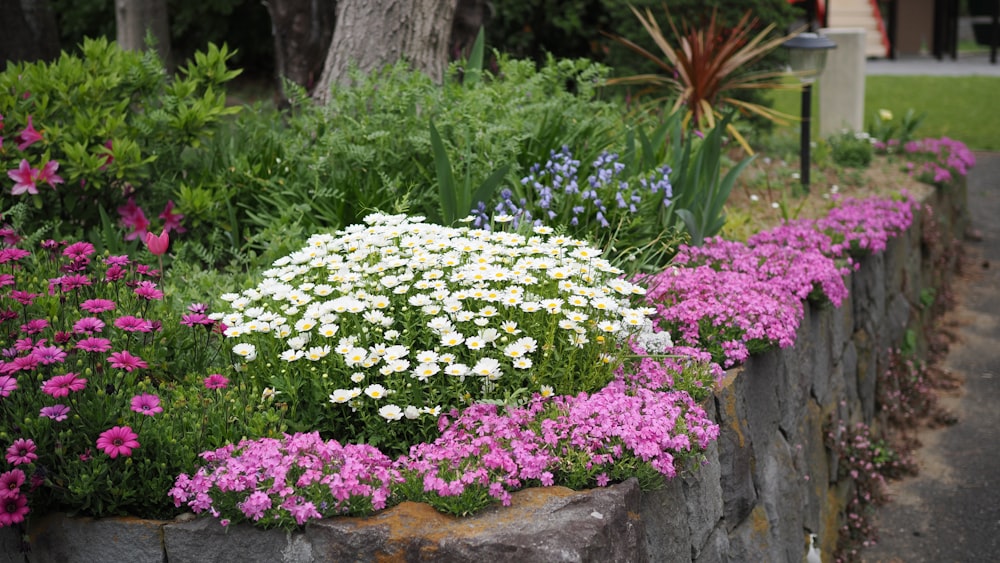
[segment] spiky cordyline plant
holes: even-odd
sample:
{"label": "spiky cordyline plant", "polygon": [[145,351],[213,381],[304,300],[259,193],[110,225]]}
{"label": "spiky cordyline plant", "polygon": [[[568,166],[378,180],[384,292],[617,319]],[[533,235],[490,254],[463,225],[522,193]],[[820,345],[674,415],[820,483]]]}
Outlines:
{"label": "spiky cordyline plant", "polygon": [[[735,107],[743,114],[755,114],[782,125],[796,118],[763,105],[736,98],[733,94],[738,90],[769,89],[800,89],[799,83],[786,83],[781,79],[788,74],[780,71],[764,71],[746,72],[742,71],[794,35],[765,40],[775,26],[771,24],[751,38],[751,31],[757,27],[758,21],[749,10],[731,30],[718,26],[714,9],[706,28],[693,28],[685,22],[681,33],[666,9],[671,30],[679,45],[676,49],[664,35],[651,10],[647,8],[644,14],[634,7],[629,6],[662,52],[664,57],[658,56],[624,37],[611,35],[611,37],[639,55],[655,63],[666,74],[643,74],[609,80],[608,85],[645,85],[640,95],[665,89],[678,94],[673,106],[673,112],[686,105],[685,122],[699,128],[715,126],[716,119],[721,117],[720,107],[727,106]],[[727,129],[748,153],[754,152],[731,123]],[[666,95],[656,100],[666,99]]]}

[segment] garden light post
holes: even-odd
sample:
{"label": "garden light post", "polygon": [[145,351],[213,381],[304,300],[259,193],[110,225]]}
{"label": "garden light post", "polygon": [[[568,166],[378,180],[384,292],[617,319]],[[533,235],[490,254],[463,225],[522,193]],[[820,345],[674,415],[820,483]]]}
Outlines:
{"label": "garden light post", "polygon": [[805,32],[787,41],[782,45],[790,50],[790,61],[789,66],[802,83],[801,135],[800,144],[800,180],[805,192],[809,191],[811,108],[811,95],[812,85],[817,79],[825,65],[828,50],[837,47],[833,41],[817,33]]}

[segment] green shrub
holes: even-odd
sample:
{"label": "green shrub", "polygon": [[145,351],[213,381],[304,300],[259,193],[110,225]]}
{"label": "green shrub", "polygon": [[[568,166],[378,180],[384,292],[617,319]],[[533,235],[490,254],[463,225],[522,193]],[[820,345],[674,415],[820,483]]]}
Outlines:
{"label": "green shrub", "polygon": [[829,138],[831,153],[831,158],[836,165],[846,168],[867,168],[871,163],[874,152],[872,140],[867,133],[857,133],[847,131]]}
{"label": "green shrub", "polygon": [[[183,163],[187,153],[199,145],[225,115],[237,112],[238,108],[226,108],[223,84],[239,73],[226,68],[229,50],[212,45],[181,70],[182,77],[169,80],[155,54],[127,52],[103,39],[84,40],[80,57],[64,53],[53,63],[13,63],[0,76],[0,108],[7,139],[0,148],[0,169],[27,170],[29,178],[13,191],[23,200],[32,201],[20,215],[24,232],[48,231],[54,236],[73,236],[108,226],[109,218],[130,197],[162,207],[170,197],[175,182],[184,174]],[[148,224],[141,228],[133,232],[140,236]]]}

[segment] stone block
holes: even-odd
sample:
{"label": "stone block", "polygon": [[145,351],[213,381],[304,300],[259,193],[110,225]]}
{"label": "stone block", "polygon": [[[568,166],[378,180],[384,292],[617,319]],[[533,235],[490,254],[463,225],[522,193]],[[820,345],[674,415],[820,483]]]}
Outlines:
{"label": "stone block", "polygon": [[769,559],[775,561],[800,561],[804,553],[802,535],[804,524],[803,510],[804,500],[801,483],[802,475],[793,458],[792,448],[779,433],[758,463],[758,470],[755,474],[759,496],[770,525],[770,534],[773,540],[772,549],[779,556]]}
{"label": "stone block", "polygon": [[[737,562],[770,562],[785,561],[784,554],[773,535],[770,521],[763,504],[757,504],[748,517],[729,533],[729,546],[728,561]],[[672,560],[664,559],[665,563]]]}
{"label": "stone block", "polygon": [[32,521],[29,531],[31,546],[30,562],[36,563],[110,562],[123,561],[138,563],[164,563],[166,559],[163,546],[162,521],[133,518],[68,518],[61,514],[53,513]]}
{"label": "stone block", "polygon": [[441,514],[428,505],[406,502],[368,518],[335,518],[309,524],[305,533],[313,552],[322,555],[324,561],[417,561],[458,562],[479,561],[520,563],[527,562],[648,561],[645,551],[645,527],[639,518],[641,497],[637,481],[632,479],[619,485],[585,491],[572,491],[563,487],[536,488],[516,492],[509,507],[495,506],[468,517],[456,518]]}
{"label": "stone block", "polygon": [[[864,330],[860,330],[855,333],[853,340],[857,351],[857,360],[855,377],[857,382],[857,395],[862,408],[860,415],[862,420],[871,421],[874,417],[876,401],[876,372],[878,365],[878,345],[869,332]],[[849,377],[850,373],[844,373]]]}
{"label": "stone block", "polygon": [[689,527],[687,523],[687,510],[678,509],[686,504],[682,480],[675,479],[666,483],[665,487],[654,491],[643,492],[639,511],[645,528],[645,552],[651,562],[664,562],[691,563],[692,553]]}
{"label": "stone block", "polygon": [[724,526],[720,525],[713,529],[704,548],[694,557],[694,563],[716,563],[730,560],[729,557],[730,547],[728,534]]}
{"label": "stone block", "polygon": [[771,441],[778,432],[781,416],[778,392],[784,380],[783,374],[784,364],[781,350],[773,350],[753,356],[746,362],[743,372],[736,382],[737,389],[746,397],[748,423],[752,442],[758,452],[766,451]]}
{"label": "stone block", "polygon": [[308,563],[325,559],[313,555],[310,545],[303,532],[287,532],[279,530],[261,530],[247,523],[235,524],[224,527],[214,518],[204,517],[185,522],[171,523],[164,526],[164,542],[170,563],[200,562],[209,561],[216,563]]}
{"label": "stone block", "polygon": [[833,328],[834,318],[832,305],[827,304],[823,306],[810,306],[809,324],[804,327],[808,332],[810,340],[813,346],[812,356],[811,385],[810,394],[821,403],[832,401],[832,375],[834,363],[833,346]]}
{"label": "stone block", "polygon": [[891,347],[897,347],[904,339],[907,329],[910,325],[912,309],[908,300],[903,293],[896,293],[890,303],[885,321],[885,331]]}
{"label": "stone block", "polygon": [[26,559],[26,554],[24,550],[28,548],[22,540],[22,536],[19,530],[10,527],[0,528],[0,563],[25,563]]}
{"label": "stone block", "polygon": [[757,500],[757,496],[752,477],[753,455],[754,449],[750,435],[747,419],[747,408],[745,398],[737,389],[735,385],[726,384],[716,393],[716,405],[720,430],[718,442],[720,478],[723,502],[723,517],[730,531],[747,517]]}
{"label": "stone block", "polygon": [[717,443],[712,443],[706,451],[706,462],[695,472],[682,478],[687,514],[687,524],[689,528],[689,540],[692,547],[692,557],[697,558],[706,545],[709,535],[723,518],[723,492],[721,484],[721,470],[719,462],[719,449]]}

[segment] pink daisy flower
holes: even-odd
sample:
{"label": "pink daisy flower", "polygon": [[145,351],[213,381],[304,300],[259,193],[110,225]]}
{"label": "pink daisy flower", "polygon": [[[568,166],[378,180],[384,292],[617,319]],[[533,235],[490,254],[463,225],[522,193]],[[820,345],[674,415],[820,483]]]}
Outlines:
{"label": "pink daisy flower", "polygon": [[86,352],[101,353],[110,350],[111,346],[110,340],[104,338],[94,337],[90,337],[80,340],[76,345],[76,349],[78,349]]}
{"label": "pink daisy flower", "polygon": [[23,438],[15,441],[6,451],[6,459],[9,464],[16,465],[31,463],[39,457],[35,454],[36,446],[32,440]]}
{"label": "pink daisy flower", "polygon": [[70,411],[70,407],[60,404],[44,407],[40,411],[40,416],[42,417],[49,418],[55,421],[62,421],[66,419]]}
{"label": "pink daisy flower", "polygon": [[88,242],[76,242],[66,247],[63,251],[62,255],[75,260],[79,260],[88,257],[94,253],[95,249],[94,245]]}
{"label": "pink daisy flower", "polygon": [[42,347],[38,347],[33,350],[32,354],[38,361],[41,365],[48,365],[62,362],[65,360],[67,353],[57,346],[44,346]]}
{"label": "pink daisy flower", "polygon": [[77,334],[91,334],[101,332],[105,326],[105,323],[96,317],[84,317],[77,321],[73,326],[73,332]]}
{"label": "pink daisy flower", "polygon": [[142,394],[133,397],[131,401],[131,410],[144,415],[151,416],[163,412],[158,396],[151,394]]}
{"label": "pink daisy flower", "polygon": [[146,320],[132,316],[123,316],[118,318],[114,321],[114,325],[121,330],[128,332],[150,332],[152,329],[152,324]]}
{"label": "pink daisy flower", "polygon": [[42,391],[47,394],[53,397],[66,397],[72,392],[82,391],[86,386],[88,380],[78,377],[78,374],[70,372],[63,375],[54,376],[42,383]]}
{"label": "pink daisy flower", "polygon": [[23,495],[19,495],[14,498],[0,501],[0,527],[4,527],[9,526],[23,522],[25,517],[29,512],[27,497]]}
{"label": "pink daisy flower", "polygon": [[113,368],[124,369],[128,372],[138,369],[147,368],[148,364],[139,357],[131,354],[127,351],[123,351],[110,354],[109,357],[110,364]]}
{"label": "pink daisy flower", "polygon": [[80,304],[80,308],[90,313],[96,314],[112,310],[115,308],[115,303],[112,301],[104,299],[89,299]]}
{"label": "pink daisy flower", "polygon": [[140,297],[149,300],[161,300],[164,296],[163,292],[157,289],[155,282],[145,281],[141,281],[133,292]]}
{"label": "pink daisy flower", "polygon": [[19,469],[15,469],[0,474],[0,499],[6,500],[15,498],[20,495],[20,488],[25,482],[25,475],[23,471]]}
{"label": "pink daisy flower", "polygon": [[229,382],[227,378],[220,374],[212,374],[203,380],[204,384],[207,389],[222,389],[227,387]]}
{"label": "pink daisy flower", "polygon": [[137,436],[130,427],[126,426],[122,427],[116,426],[100,434],[96,443],[97,447],[105,452],[110,458],[115,458],[120,455],[127,457],[131,456],[132,450],[141,446],[137,440]]}

